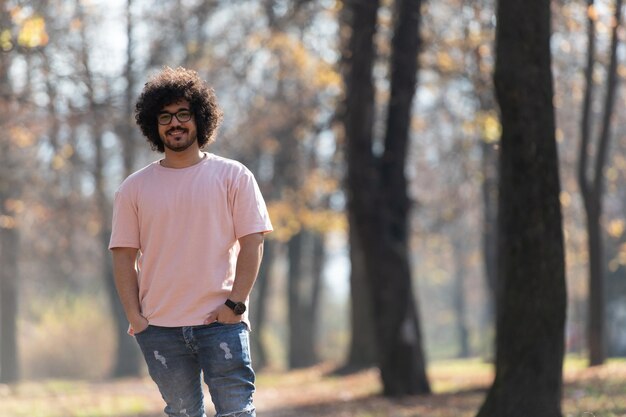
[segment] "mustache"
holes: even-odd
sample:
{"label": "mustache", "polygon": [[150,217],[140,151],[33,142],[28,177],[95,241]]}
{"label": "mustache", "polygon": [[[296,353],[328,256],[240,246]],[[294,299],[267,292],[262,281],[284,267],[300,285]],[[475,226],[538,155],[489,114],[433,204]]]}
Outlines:
{"label": "mustache", "polygon": [[187,132],[187,129],[180,127],[172,127],[166,131],[166,134],[170,134],[172,132],[176,131]]}

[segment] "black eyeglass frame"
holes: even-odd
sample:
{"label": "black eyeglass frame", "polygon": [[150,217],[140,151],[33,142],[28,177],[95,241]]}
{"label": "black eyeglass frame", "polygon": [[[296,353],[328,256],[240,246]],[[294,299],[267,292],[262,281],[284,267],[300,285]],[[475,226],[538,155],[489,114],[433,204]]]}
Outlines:
{"label": "black eyeglass frame", "polygon": [[[161,125],[167,125],[171,123],[172,117],[176,117],[176,118],[180,123],[184,123],[192,119],[193,114],[190,110],[186,109],[181,109],[175,113],[165,112],[167,111],[160,112],[157,116],[157,123]],[[165,116],[167,117],[167,122],[162,118]],[[181,117],[181,112],[183,114]],[[188,117],[185,115],[187,113]]]}

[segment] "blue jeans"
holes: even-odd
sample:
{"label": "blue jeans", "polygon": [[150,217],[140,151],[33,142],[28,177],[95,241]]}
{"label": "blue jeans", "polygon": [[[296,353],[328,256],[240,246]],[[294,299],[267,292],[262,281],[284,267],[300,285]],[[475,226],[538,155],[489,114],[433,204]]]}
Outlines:
{"label": "blue jeans", "polygon": [[249,348],[249,332],[246,323],[224,324],[215,322],[209,325],[185,327],[166,327],[150,326],[145,330],[135,335],[146,361],[150,375],[157,385],[166,404],[165,413],[170,417],[206,417],[204,409],[201,381],[201,370],[210,393],[218,417],[256,417],[252,396],[255,390],[255,375],[252,369]]}

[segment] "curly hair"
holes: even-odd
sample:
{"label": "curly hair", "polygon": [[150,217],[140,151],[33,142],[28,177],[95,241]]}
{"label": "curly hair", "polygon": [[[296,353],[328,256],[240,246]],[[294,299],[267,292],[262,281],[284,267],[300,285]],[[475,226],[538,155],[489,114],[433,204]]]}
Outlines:
{"label": "curly hair", "polygon": [[164,153],[164,146],[158,131],[157,115],[164,107],[184,99],[190,103],[191,110],[195,118],[198,143],[201,149],[214,141],[216,132],[223,118],[223,114],[217,102],[214,90],[204,81],[200,78],[198,72],[180,67],[174,69],[166,67],[161,71],[149,79],[138,99],[135,108],[135,119],[143,134],[150,144],[152,149]]}

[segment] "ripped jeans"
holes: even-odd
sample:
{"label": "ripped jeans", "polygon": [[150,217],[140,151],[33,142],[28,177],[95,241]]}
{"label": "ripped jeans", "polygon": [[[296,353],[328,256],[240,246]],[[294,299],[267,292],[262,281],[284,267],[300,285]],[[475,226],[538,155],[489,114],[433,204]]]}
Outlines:
{"label": "ripped jeans", "polygon": [[145,330],[135,335],[146,361],[150,375],[157,385],[166,404],[165,413],[170,417],[206,417],[201,382],[201,372],[207,385],[217,413],[215,417],[256,417],[252,396],[255,390],[255,375],[252,369],[249,348],[249,331],[245,323],[225,324],[215,322],[209,325],[182,327],[160,327],[151,325]]}

